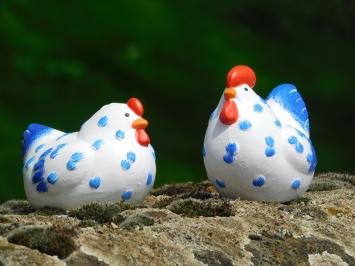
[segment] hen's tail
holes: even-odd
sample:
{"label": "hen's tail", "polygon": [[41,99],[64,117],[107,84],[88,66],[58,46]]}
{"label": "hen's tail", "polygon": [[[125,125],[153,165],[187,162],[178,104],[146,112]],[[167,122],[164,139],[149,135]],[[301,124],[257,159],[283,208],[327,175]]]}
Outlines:
{"label": "hen's tail", "polygon": [[30,124],[23,134],[23,141],[22,143],[23,155],[25,155],[35,141],[54,130],[52,128],[38,124]]}

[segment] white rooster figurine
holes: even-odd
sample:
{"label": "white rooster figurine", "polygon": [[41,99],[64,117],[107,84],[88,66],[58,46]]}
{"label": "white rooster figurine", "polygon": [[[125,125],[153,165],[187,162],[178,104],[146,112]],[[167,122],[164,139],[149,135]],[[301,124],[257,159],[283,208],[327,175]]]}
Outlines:
{"label": "white rooster figurine", "polygon": [[68,134],[48,127],[32,123],[24,133],[23,149],[24,153],[24,184],[26,193],[29,200],[34,207],[50,206],[65,209],[71,209],[90,202],[112,202],[120,200],[124,200],[134,203],[140,203],[153,186],[156,172],[155,154],[145,129],[149,122],[142,118],[144,105],[136,98],[132,98],[125,104],[113,103],[103,107],[84,123],[80,131]]}
{"label": "white rooster figurine", "polygon": [[264,201],[285,202],[296,198],[308,188],[312,180],[317,162],[315,151],[309,137],[309,124],[308,113],[304,102],[294,85],[288,84],[283,84],[274,88],[265,101],[252,90],[256,82],[256,75],[250,67],[239,65],[230,70],[227,76],[227,87],[217,107],[211,116],[205,137],[203,151],[204,162],[209,180],[213,182],[222,196],[233,198],[239,197],[244,199]]}

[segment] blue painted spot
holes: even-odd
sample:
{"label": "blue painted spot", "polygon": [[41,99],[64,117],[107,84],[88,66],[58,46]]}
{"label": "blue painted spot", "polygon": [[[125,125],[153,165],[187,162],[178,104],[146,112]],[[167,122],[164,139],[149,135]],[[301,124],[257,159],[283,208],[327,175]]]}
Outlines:
{"label": "blue painted spot", "polygon": [[47,180],[49,183],[54,185],[56,182],[58,178],[57,174],[54,172],[53,172],[49,174],[47,178]]}
{"label": "blue painted spot", "polygon": [[131,166],[130,162],[126,160],[122,160],[121,163],[121,167],[125,170],[129,170]]}
{"label": "blue painted spot", "polygon": [[268,136],[270,137],[265,137],[265,142],[267,146],[272,147],[273,147],[275,142],[273,138],[274,137]]}
{"label": "blue painted spot", "polygon": [[281,122],[279,120],[275,120],[274,123],[277,127],[281,127]]}
{"label": "blue painted spot", "polygon": [[297,179],[293,180],[291,185],[292,189],[296,190],[300,188],[301,183],[300,179]]}
{"label": "blue painted spot", "polygon": [[226,154],[226,156],[225,154],[223,158],[224,162],[225,162],[229,164],[232,164],[234,160],[233,156],[230,154]]}
{"label": "blue painted spot", "polygon": [[44,153],[41,154],[40,159],[45,159],[46,155],[47,156],[50,152],[51,154],[52,148],[47,149]]}
{"label": "blue painted spot", "polygon": [[53,129],[46,126],[41,125],[37,124],[32,124],[28,126],[28,128],[24,131],[23,136],[23,145],[22,150],[23,148],[23,154],[25,154],[35,141],[46,135],[50,133]]}
{"label": "blue painted spot", "polygon": [[46,182],[42,180],[37,186],[36,188],[38,192],[48,192],[48,188]]}
{"label": "blue painted spot", "polygon": [[289,144],[296,144],[298,140],[297,139],[295,136],[290,136],[288,139]]}
{"label": "blue painted spot", "polygon": [[134,163],[136,161],[136,157],[135,153],[130,151],[130,152],[127,153],[127,159],[132,163]]}
{"label": "blue painted spot", "polygon": [[44,144],[40,144],[42,145],[37,146],[35,150],[35,154],[36,153],[40,150],[46,145]]}
{"label": "blue painted spot", "polygon": [[72,133],[64,133],[63,135],[59,136],[56,140],[56,141],[60,140],[65,137],[71,134]]}
{"label": "blue painted spot", "polygon": [[250,121],[249,120],[245,120],[240,122],[239,121],[239,126],[240,130],[245,131],[249,129],[249,127],[250,129],[252,125]]}
{"label": "blue painted spot", "polygon": [[300,131],[297,129],[296,130],[297,132],[300,137],[308,139],[305,134]]}
{"label": "blue painted spot", "polygon": [[101,117],[98,121],[98,126],[100,127],[104,127],[106,126],[108,122],[108,117],[106,116]]}
{"label": "blue painted spot", "polygon": [[125,135],[124,131],[120,130],[119,129],[116,133],[116,137],[119,141],[120,140],[124,139]]}
{"label": "blue painted spot", "polygon": [[253,107],[254,111],[258,113],[259,113],[263,111],[263,107],[259,104],[255,104]]}
{"label": "blue painted spot", "polygon": [[253,186],[258,187],[260,187],[264,185],[265,183],[265,177],[263,176],[259,176],[259,177],[253,180]]}
{"label": "blue painted spot", "polygon": [[96,151],[97,150],[99,150],[104,143],[105,142],[101,139],[99,139],[95,141],[94,142],[92,145],[92,149]]}
{"label": "blue painted spot", "polygon": [[77,153],[72,154],[71,156],[71,160],[75,162],[77,162],[81,161],[84,157],[83,153],[75,152]]}
{"label": "blue painted spot", "polygon": [[237,145],[236,143],[229,143],[226,147],[226,152],[231,155],[235,155],[237,151],[238,150]]}
{"label": "blue painted spot", "polygon": [[272,147],[267,147],[265,151],[265,155],[268,157],[272,157],[275,153],[275,149]]}
{"label": "blue painted spot", "polygon": [[217,186],[221,188],[225,188],[226,186],[225,187],[225,182],[224,181],[220,179],[216,179],[216,182]]}
{"label": "blue painted spot", "polygon": [[90,179],[89,183],[90,187],[94,188],[95,189],[96,189],[100,186],[101,182],[101,178],[99,177],[95,177],[91,179]]}
{"label": "blue painted spot", "polygon": [[37,161],[36,165],[35,163],[33,170],[34,168],[34,171],[36,171],[44,167],[45,160],[43,159],[39,159],[41,160]]}
{"label": "blue painted spot", "polygon": [[312,143],[310,143],[311,147],[312,157],[312,159],[310,167],[308,171],[310,173],[314,172],[317,164],[317,159],[314,147],[313,147]]}
{"label": "blue painted spot", "polygon": [[44,169],[42,168],[40,169],[34,173],[34,175],[32,177],[32,181],[34,184],[39,182],[43,179]]}
{"label": "blue painted spot", "polygon": [[64,144],[59,144],[53,152],[51,152],[50,157],[52,159],[53,159],[58,155],[59,151],[67,145],[66,143],[62,143]]}
{"label": "blue painted spot", "polygon": [[34,157],[30,158],[30,159],[26,161],[25,166],[26,169],[28,169],[31,165],[33,162],[35,158],[36,157]]}
{"label": "blue painted spot", "polygon": [[147,178],[146,185],[148,185],[148,186],[152,184],[153,178],[152,174],[150,173],[148,173]]}
{"label": "blue painted spot", "polygon": [[204,158],[206,155],[206,149],[204,145],[202,148],[202,154]]}
{"label": "blue painted spot", "polygon": [[70,160],[68,161],[66,166],[69,171],[71,171],[75,169],[76,168],[76,164],[78,164],[74,161]]}
{"label": "blue painted spot", "polygon": [[130,191],[125,191],[127,192],[123,192],[121,195],[121,197],[123,200],[127,200],[131,199],[132,195],[132,192]]}
{"label": "blue painted spot", "polygon": [[306,159],[308,163],[311,163],[313,159],[313,157],[312,153],[310,153],[308,154]]}
{"label": "blue painted spot", "polygon": [[295,147],[295,150],[299,153],[303,153],[304,149],[303,145],[299,142],[298,142]]}

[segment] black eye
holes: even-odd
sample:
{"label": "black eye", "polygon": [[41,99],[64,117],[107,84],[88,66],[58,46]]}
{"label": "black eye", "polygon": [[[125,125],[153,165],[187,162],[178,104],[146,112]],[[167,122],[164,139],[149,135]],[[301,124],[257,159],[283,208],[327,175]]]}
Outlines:
{"label": "black eye", "polygon": [[244,90],[247,91],[248,91],[248,88],[245,87]]}
{"label": "black eye", "polygon": [[128,117],[129,117],[130,114],[129,113],[125,113],[125,116]]}

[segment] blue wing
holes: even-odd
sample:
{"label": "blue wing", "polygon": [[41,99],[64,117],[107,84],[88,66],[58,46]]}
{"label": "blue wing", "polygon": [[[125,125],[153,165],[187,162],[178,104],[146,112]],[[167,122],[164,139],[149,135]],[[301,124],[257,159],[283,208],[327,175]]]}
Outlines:
{"label": "blue wing", "polygon": [[53,129],[49,127],[38,124],[30,124],[23,134],[23,154],[27,154],[26,153],[34,142],[41,137],[49,133],[54,130]]}
{"label": "blue wing", "polygon": [[266,101],[273,100],[282,106],[287,112],[291,114],[293,118],[297,121],[302,128],[309,134],[309,130],[310,128],[309,123],[308,112],[305,104],[300,94],[295,86],[291,84],[281,84],[273,89],[266,99]]}

